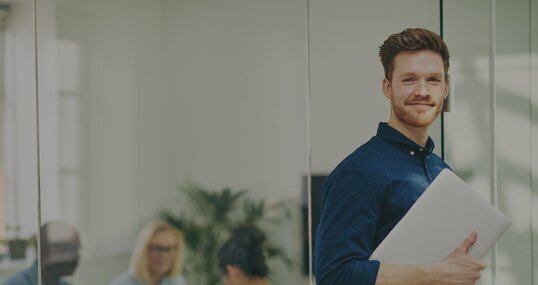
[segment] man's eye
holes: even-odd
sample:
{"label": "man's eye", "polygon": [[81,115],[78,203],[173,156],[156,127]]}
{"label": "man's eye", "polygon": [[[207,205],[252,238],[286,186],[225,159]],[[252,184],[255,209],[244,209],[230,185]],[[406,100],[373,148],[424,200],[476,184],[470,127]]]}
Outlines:
{"label": "man's eye", "polygon": [[430,78],[429,81],[431,82],[440,83],[441,81],[441,79],[437,78]]}
{"label": "man's eye", "polygon": [[403,81],[405,83],[410,83],[415,81],[414,78],[404,78]]}

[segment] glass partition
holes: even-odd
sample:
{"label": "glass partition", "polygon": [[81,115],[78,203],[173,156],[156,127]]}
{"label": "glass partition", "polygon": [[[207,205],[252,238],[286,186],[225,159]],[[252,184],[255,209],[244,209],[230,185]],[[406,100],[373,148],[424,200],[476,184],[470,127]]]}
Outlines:
{"label": "glass partition", "polygon": [[537,150],[536,123],[536,32],[537,4],[535,0],[508,1],[496,0],[491,1],[444,1],[444,33],[451,50],[451,59],[454,68],[452,72],[455,84],[455,110],[446,116],[447,160],[472,185],[512,220],[512,225],[499,241],[496,248],[487,259],[488,266],[479,284],[536,284],[536,273],[533,261],[536,256],[536,204],[536,155]]}
{"label": "glass partition", "polygon": [[[149,264],[167,257],[167,271],[179,255],[184,262],[180,276],[189,284],[220,284],[228,268],[218,266],[220,248],[228,242],[236,225],[253,224],[268,238],[261,247],[266,255],[272,284],[309,284],[308,212],[315,228],[319,209],[319,188],[325,176],[348,154],[375,134],[377,122],[388,120],[389,106],[381,91],[382,69],[377,55],[379,46],[388,35],[409,27],[424,27],[443,34],[451,52],[451,94],[455,108],[445,115],[444,140],[446,160],[459,175],[512,219],[513,225],[486,260],[487,268],[478,284],[534,284],[538,278],[533,263],[537,256],[537,133],[537,0],[440,1],[415,0],[409,1],[326,2],[317,0],[267,1],[75,0],[42,0],[37,2],[37,47],[39,58],[39,154],[37,150],[34,64],[33,9],[31,0],[0,0],[1,119],[0,194],[0,238],[0,283],[8,276],[30,268],[36,258],[35,236],[38,228],[37,189],[41,188],[42,258],[44,282],[51,285],[60,277],[74,284],[113,284],[111,280],[128,276],[130,271],[149,279],[157,267],[136,271],[139,256]],[[441,129],[439,119],[431,133],[441,154]],[[8,249],[9,243],[22,240],[22,250]],[[307,209],[309,184],[313,208]],[[37,160],[39,156],[41,177],[38,188]],[[22,257],[7,256],[16,252],[26,254]],[[156,224],[156,220],[165,220],[169,225]],[[440,31],[440,8],[444,14]]]}
{"label": "glass partition", "polygon": [[[42,222],[48,226],[61,222],[65,236],[44,243],[44,251],[51,251],[60,246],[64,246],[64,268],[56,268],[43,259],[44,277],[62,275],[74,284],[110,284],[114,278],[125,278],[131,263],[136,278],[154,277],[159,265],[172,266],[176,261],[162,261],[182,253],[184,262],[182,274],[188,284],[218,284],[226,268],[217,268],[217,253],[237,224],[253,223],[266,234],[267,240],[264,244],[272,284],[307,284],[302,270],[303,252],[301,205],[304,188],[303,177],[307,176],[306,37],[304,1],[168,1],[101,1],[43,0],[37,2],[43,12],[38,14],[41,88],[42,144],[42,171],[47,177],[42,183]],[[181,243],[177,235],[159,235],[157,230],[148,236],[144,226],[156,219],[163,219],[182,232],[187,245],[182,249],[174,247]],[[135,260],[146,260],[147,267],[137,268]],[[72,276],[73,263],[80,258]]]}
{"label": "glass partition", "polygon": [[34,49],[35,49],[33,25],[33,7],[31,1],[0,1],[0,158],[0,284],[14,273],[32,266],[36,258],[35,234],[38,228],[38,215],[37,204],[38,185],[37,181],[36,96]]}
{"label": "glass partition", "polygon": [[[491,93],[492,87],[492,80],[490,76],[491,63],[490,58],[490,0],[474,1],[471,6],[465,1],[452,1],[444,2],[443,33],[450,51],[451,59],[450,75],[452,82],[451,96],[454,103],[451,112],[445,113],[446,160],[457,174],[487,200],[491,202],[492,176],[492,129],[493,125],[491,109],[492,105]],[[489,254],[484,261],[487,265],[480,284],[490,284],[492,279],[492,261]]]}
{"label": "glass partition", "polygon": [[533,205],[531,188],[533,177],[531,169],[532,162],[529,153],[536,150],[536,144],[532,145],[531,140],[532,113],[535,108],[531,107],[532,97],[530,86],[530,10],[531,0],[508,1],[504,0],[496,0],[494,14],[495,48],[494,68],[495,76],[496,106],[495,120],[497,153],[495,162],[497,166],[497,186],[496,197],[498,207],[511,218],[513,223],[510,229],[498,243],[498,253],[496,257],[496,276],[495,281],[499,284],[533,284],[533,278],[532,249],[532,209]]}

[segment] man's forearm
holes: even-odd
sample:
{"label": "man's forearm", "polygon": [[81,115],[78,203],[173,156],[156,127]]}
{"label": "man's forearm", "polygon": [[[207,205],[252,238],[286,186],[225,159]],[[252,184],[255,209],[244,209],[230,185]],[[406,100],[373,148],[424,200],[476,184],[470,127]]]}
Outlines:
{"label": "man's forearm", "polygon": [[432,284],[429,281],[427,269],[420,265],[400,265],[386,264],[382,263],[380,266],[379,271],[377,276],[376,285],[421,285]]}
{"label": "man's forearm", "polygon": [[481,276],[481,271],[485,268],[483,263],[468,254],[469,249],[477,241],[477,234],[474,230],[454,251],[441,262],[415,265],[399,265],[385,264],[381,263],[377,274],[376,285],[391,285],[395,284],[406,285],[439,284],[474,284]]}

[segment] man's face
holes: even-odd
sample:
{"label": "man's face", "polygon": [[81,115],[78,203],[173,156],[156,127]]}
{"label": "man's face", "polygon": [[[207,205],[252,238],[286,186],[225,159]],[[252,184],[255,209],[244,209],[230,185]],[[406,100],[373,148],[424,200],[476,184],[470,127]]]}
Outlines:
{"label": "man's face", "polygon": [[45,274],[51,276],[69,276],[73,274],[78,264],[80,247],[80,240],[76,230],[61,222],[50,222],[42,228],[44,238],[41,240],[42,244],[41,250]]}
{"label": "man's face", "polygon": [[430,50],[424,50],[415,52],[402,52],[398,54],[394,60],[394,69],[390,83],[387,79],[383,79],[383,91],[386,97],[391,100],[392,112],[391,117],[391,121],[395,120],[399,123],[412,127],[421,128],[429,126],[435,119],[442,109],[443,101],[446,97],[448,93],[448,83],[445,78],[443,61],[440,55]]}

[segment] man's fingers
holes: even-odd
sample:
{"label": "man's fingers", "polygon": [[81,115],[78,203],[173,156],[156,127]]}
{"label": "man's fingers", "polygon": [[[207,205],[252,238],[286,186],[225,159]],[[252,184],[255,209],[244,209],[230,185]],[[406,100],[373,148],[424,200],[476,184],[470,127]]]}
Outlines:
{"label": "man's fingers", "polygon": [[457,251],[467,254],[470,248],[476,241],[477,237],[477,234],[474,230],[460,245],[456,250]]}
{"label": "man's fingers", "polygon": [[478,262],[477,267],[476,269],[481,271],[485,269],[485,265],[481,262]]}

